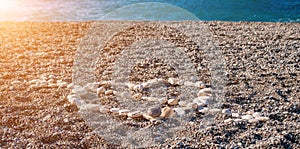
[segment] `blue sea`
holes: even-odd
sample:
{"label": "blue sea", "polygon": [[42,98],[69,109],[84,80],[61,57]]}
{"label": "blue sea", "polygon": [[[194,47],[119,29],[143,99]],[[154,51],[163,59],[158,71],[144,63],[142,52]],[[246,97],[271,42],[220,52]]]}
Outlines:
{"label": "blue sea", "polygon": [[300,22],[300,0],[0,0],[0,21],[76,21],[99,20],[202,20],[209,21],[213,20],[228,21],[252,21],[275,22]]}

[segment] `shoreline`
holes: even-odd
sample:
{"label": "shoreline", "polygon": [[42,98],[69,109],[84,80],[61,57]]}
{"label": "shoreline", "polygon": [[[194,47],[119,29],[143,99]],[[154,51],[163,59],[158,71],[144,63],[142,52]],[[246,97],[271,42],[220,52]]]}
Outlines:
{"label": "shoreline", "polygon": [[[193,148],[214,147],[239,147],[243,148],[252,147],[284,147],[299,148],[300,132],[300,126],[299,122],[300,108],[300,81],[299,51],[300,47],[300,23],[275,22],[233,22],[206,21],[200,22],[208,26],[222,53],[226,62],[227,81],[225,101],[222,106],[236,113],[245,114],[252,112],[260,112],[271,119],[267,122],[261,123],[237,122],[225,123],[223,121],[233,117],[224,116],[220,113],[216,117],[216,125],[198,131],[197,122],[181,136],[166,141],[161,147],[189,147]],[[0,80],[0,137],[0,147],[28,148],[33,147],[43,148],[54,147],[76,148],[109,147],[118,147],[108,143],[99,136],[95,135],[79,114],[76,106],[68,102],[66,97],[71,91],[65,87],[56,86],[37,88],[32,86],[30,81],[43,78],[55,84],[59,79],[68,83],[72,83],[72,70],[74,59],[79,42],[86,34],[93,23],[98,21],[89,21],[87,22],[0,22]],[[119,21],[111,21],[112,24]]]}

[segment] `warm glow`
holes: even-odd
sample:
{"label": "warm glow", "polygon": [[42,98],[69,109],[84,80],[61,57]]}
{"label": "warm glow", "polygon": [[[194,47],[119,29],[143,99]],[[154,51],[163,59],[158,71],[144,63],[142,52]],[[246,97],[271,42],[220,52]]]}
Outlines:
{"label": "warm glow", "polygon": [[15,0],[0,0],[0,12],[7,11],[11,10],[11,8],[12,10],[15,5]]}

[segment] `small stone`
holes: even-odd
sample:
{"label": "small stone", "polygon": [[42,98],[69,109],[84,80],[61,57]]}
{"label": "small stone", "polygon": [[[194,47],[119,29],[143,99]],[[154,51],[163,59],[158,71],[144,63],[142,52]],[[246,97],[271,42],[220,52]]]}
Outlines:
{"label": "small stone", "polygon": [[133,118],[137,118],[142,116],[142,113],[139,111],[135,111],[133,112],[129,112],[127,115],[128,117]]}
{"label": "small stone", "polygon": [[189,81],[185,81],[184,84],[184,86],[195,86],[195,84],[193,82]]}
{"label": "small stone", "polygon": [[93,82],[91,83],[87,83],[85,87],[87,89],[93,92],[97,92],[98,84],[99,83]]}
{"label": "small stone", "polygon": [[109,95],[113,94],[114,91],[112,90],[107,90],[106,92],[105,90],[105,95]]}
{"label": "small stone", "polygon": [[260,121],[256,119],[249,119],[248,122],[251,123],[258,123]]}
{"label": "small stone", "polygon": [[196,110],[198,107],[199,106],[195,103],[188,103],[186,107],[192,109],[192,110]]}
{"label": "small stone", "polygon": [[68,85],[68,83],[66,82],[61,82],[56,84],[58,85],[58,86],[62,88],[66,88]]}
{"label": "small stone", "polygon": [[173,110],[180,116],[186,115],[184,114],[186,113],[185,110],[182,108],[174,108]]}
{"label": "small stone", "polygon": [[196,110],[199,110],[197,111],[201,113],[205,113],[209,112],[209,108],[205,107],[200,107]]}
{"label": "small stone", "polygon": [[111,81],[103,81],[99,82],[99,84],[100,86],[109,87],[113,84]]}
{"label": "small stone", "polygon": [[170,99],[168,100],[168,104],[172,106],[173,105],[177,105],[179,100],[178,98],[174,99]]}
{"label": "small stone", "polygon": [[185,101],[179,101],[178,104],[179,105],[183,107],[186,107],[188,103]]}
{"label": "small stone", "polygon": [[167,118],[169,116],[172,109],[169,107],[165,107],[161,109],[161,113],[160,117],[165,118]]}
{"label": "small stone", "polygon": [[128,99],[132,97],[130,93],[128,92],[122,92],[121,95],[121,97]]}
{"label": "small stone", "polygon": [[240,117],[239,113],[232,113],[232,117],[236,118]]}
{"label": "small stone", "polygon": [[211,113],[217,113],[221,112],[221,109],[214,108],[209,110]]}
{"label": "small stone", "polygon": [[174,78],[169,78],[168,81],[171,85],[182,85],[183,83],[180,79]]}
{"label": "small stone", "polygon": [[254,119],[260,120],[258,121],[264,122],[270,120],[270,119],[271,118],[267,117],[261,116],[263,117],[257,117]]}
{"label": "small stone", "polygon": [[199,105],[201,103],[205,103],[203,104],[207,105],[209,104],[208,100],[212,97],[206,96],[202,96],[197,98],[196,98],[192,101],[195,103]]}
{"label": "small stone", "polygon": [[231,116],[232,114],[232,113],[230,109],[223,109],[222,112],[223,114]]}
{"label": "small stone", "polygon": [[82,96],[87,94],[87,90],[84,88],[80,86],[75,86],[73,90],[72,89],[72,93]]}
{"label": "small stone", "polygon": [[124,109],[123,110],[119,110],[119,115],[125,116],[129,114],[128,113],[130,112],[130,110]]}
{"label": "small stone", "polygon": [[249,115],[243,115],[241,118],[246,120],[253,119],[253,116]]}
{"label": "small stone", "polygon": [[66,124],[67,122],[68,124],[69,120],[68,118],[64,118],[63,120]]}
{"label": "small stone", "polygon": [[144,82],[140,84],[145,88],[150,88],[151,84],[148,82]]}
{"label": "small stone", "polygon": [[142,99],[142,93],[139,93],[135,94],[133,96],[132,95],[133,99],[140,100]]}
{"label": "small stone", "polygon": [[198,95],[198,97],[204,96],[211,95],[212,90],[210,89],[212,88],[204,88],[200,90],[197,95]]}
{"label": "small stone", "polygon": [[245,120],[243,119],[234,119],[234,122],[243,122]]}
{"label": "small stone", "polygon": [[254,112],[255,111],[251,110],[246,112],[248,115],[252,115]]}
{"label": "small stone", "polygon": [[157,102],[158,100],[158,98],[154,97],[148,97],[147,100],[153,102]]}
{"label": "small stone", "polygon": [[99,111],[101,106],[98,104],[84,104],[86,105],[82,106],[82,108],[88,110],[92,111],[97,112]]}
{"label": "small stone", "polygon": [[160,104],[166,104],[168,102],[167,98],[159,98],[158,101]]}
{"label": "small stone", "polygon": [[261,117],[262,116],[260,112],[254,112],[252,115],[254,118]]}
{"label": "small stone", "polygon": [[67,89],[73,89],[74,88],[74,84],[72,83],[71,83],[67,85]]}
{"label": "small stone", "polygon": [[99,109],[100,113],[108,113],[110,111],[107,107],[103,106],[102,105]]}
{"label": "small stone", "polygon": [[206,88],[206,87],[205,83],[201,82],[202,81],[197,81],[197,83],[196,81],[194,85],[196,85],[194,86],[199,88],[202,89]]}
{"label": "small stone", "polygon": [[130,90],[134,90],[134,88],[136,85],[132,83],[125,83],[125,84],[129,89]]}
{"label": "small stone", "polygon": [[234,120],[230,118],[225,120],[224,119],[224,123],[230,123],[234,121]]}
{"label": "small stone", "polygon": [[147,114],[152,117],[159,117],[161,114],[161,109],[156,107],[152,107],[148,109]]}
{"label": "small stone", "polygon": [[101,87],[97,88],[97,93],[98,95],[103,94],[105,94],[106,90],[105,87]]}
{"label": "small stone", "polygon": [[115,114],[119,113],[120,109],[118,108],[111,108],[109,111]]}
{"label": "small stone", "polygon": [[135,90],[133,91],[142,92],[144,88],[142,85],[135,85],[133,89]]}

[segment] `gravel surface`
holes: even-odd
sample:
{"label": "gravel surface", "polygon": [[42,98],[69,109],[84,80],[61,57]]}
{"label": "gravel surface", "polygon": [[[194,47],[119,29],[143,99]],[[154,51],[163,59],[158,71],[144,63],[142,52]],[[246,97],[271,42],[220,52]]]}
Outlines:
{"label": "gravel surface", "polygon": [[[167,140],[160,146],[155,146],[151,148],[205,148],[209,147],[240,148],[265,148],[269,147],[282,148],[300,148],[300,51],[300,23],[261,23],[231,22],[204,22],[209,28],[225,59],[226,73],[227,80],[225,101],[221,106],[222,112],[215,115],[215,123],[204,128],[200,128],[201,115],[197,116],[195,120],[187,126],[185,130]],[[72,83],[72,68],[77,48],[80,41],[87,33],[93,22],[59,23],[1,22],[0,27],[0,132],[0,148],[115,148],[119,145],[112,145],[93,132],[92,128],[87,125],[84,120],[78,113],[78,109],[76,105],[69,103],[67,97],[71,91],[66,84]],[[146,77],[143,72],[147,72],[136,67],[134,74],[140,77],[130,77],[134,81],[142,81],[156,77],[156,73]],[[205,82],[210,83],[208,70],[205,61],[195,61],[201,63],[206,73],[199,74],[199,78]],[[110,48],[118,46],[128,46],[126,41],[124,45],[117,36],[105,48],[108,52]],[[158,66],[172,71],[163,72],[167,77],[176,76],[175,72],[166,65],[162,64]],[[105,71],[99,66],[95,73],[101,81],[100,75]],[[146,60],[145,62],[155,63],[160,60]],[[154,33],[161,31],[149,28]],[[177,42],[184,45],[186,40]],[[139,30],[138,27],[131,30]],[[140,36],[146,36],[141,33]]]}

